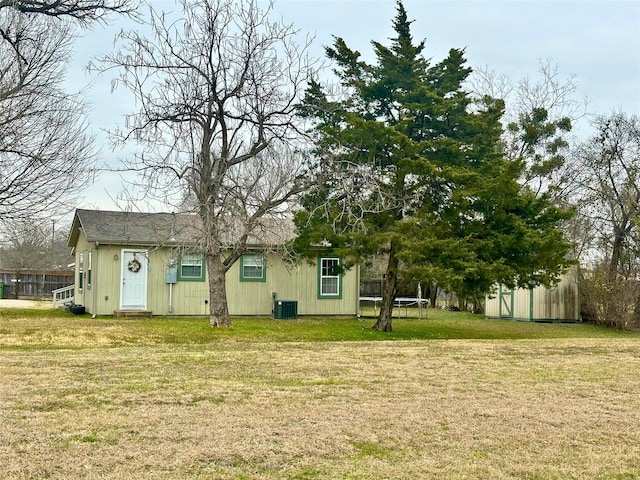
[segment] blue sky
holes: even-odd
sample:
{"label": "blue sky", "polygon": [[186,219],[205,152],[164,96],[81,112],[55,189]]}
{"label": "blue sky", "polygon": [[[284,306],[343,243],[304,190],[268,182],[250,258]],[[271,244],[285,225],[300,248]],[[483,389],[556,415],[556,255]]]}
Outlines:
{"label": "blue sky", "polygon": [[[589,113],[602,114],[619,111],[640,116],[640,0],[616,1],[477,0],[459,1],[405,0],[404,4],[413,23],[413,35],[416,40],[426,39],[425,56],[436,62],[444,58],[450,48],[465,48],[469,67],[488,67],[517,81],[525,77],[535,78],[540,62],[549,59],[557,65],[561,77],[574,76],[578,86],[576,100],[589,99]],[[312,52],[321,58],[324,46],[332,43],[332,36],[342,37],[351,48],[359,50],[366,59],[371,55],[370,40],[386,43],[392,35],[391,21],[395,15],[395,0],[276,0],[274,14],[295,25],[304,33],[315,35]],[[85,94],[93,105],[88,119],[102,149],[101,159],[112,165],[117,165],[118,159],[133,152],[111,150],[103,130],[121,125],[125,114],[132,113],[131,97],[121,90],[110,93],[110,83],[115,74],[90,75],[83,69],[94,55],[108,53],[112,48],[113,37],[120,28],[142,28],[124,20],[116,19],[111,26],[88,32],[77,41],[67,80],[70,89],[85,88]],[[105,172],[99,175],[79,208],[119,209],[108,196],[115,196],[122,186],[118,174]],[[178,10],[172,2],[161,2],[153,5],[168,10]]]}

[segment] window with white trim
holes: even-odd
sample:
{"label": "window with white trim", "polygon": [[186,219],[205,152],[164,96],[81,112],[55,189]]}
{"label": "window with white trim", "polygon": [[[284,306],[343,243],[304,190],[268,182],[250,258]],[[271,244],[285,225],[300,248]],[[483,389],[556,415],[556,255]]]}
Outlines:
{"label": "window with white trim", "polygon": [[84,275],[84,252],[82,251],[78,253],[79,257],[78,260],[79,272],[79,276],[78,283],[79,291],[81,292],[83,291]]}
{"label": "window with white trim", "polygon": [[247,282],[262,282],[266,281],[266,265],[265,258],[263,254],[250,253],[242,255],[240,262],[240,281]]}
{"label": "window with white trim", "polygon": [[189,253],[190,254],[185,254],[180,258],[180,262],[178,270],[178,280],[185,281],[205,281],[205,272],[203,255],[199,254]]}
{"label": "window with white trim", "polygon": [[92,251],[88,251],[87,254],[87,288],[91,290],[92,276]]}
{"label": "window with white trim", "polygon": [[340,262],[340,258],[322,258],[321,256],[318,263],[319,287],[318,298],[341,298],[341,283]]}

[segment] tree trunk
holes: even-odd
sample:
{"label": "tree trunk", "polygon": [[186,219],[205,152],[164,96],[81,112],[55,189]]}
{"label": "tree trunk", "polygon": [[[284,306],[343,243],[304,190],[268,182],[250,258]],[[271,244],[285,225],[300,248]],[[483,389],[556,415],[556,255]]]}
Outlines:
{"label": "tree trunk", "polygon": [[436,308],[437,306],[438,286],[434,283],[436,282],[432,282],[430,287],[429,290],[429,295],[430,305],[432,309]]}
{"label": "tree trunk", "polygon": [[221,255],[219,254],[206,255],[209,282],[210,306],[210,326],[215,327],[232,327],[229,315],[227,302],[225,276],[226,270],[223,265]]}
{"label": "tree trunk", "polygon": [[614,237],[610,262],[609,269],[609,279],[615,279],[617,275],[619,265],[624,243],[624,235],[621,228],[616,228],[614,233]]}
{"label": "tree trunk", "polygon": [[459,297],[458,300],[458,310],[462,312],[467,311],[467,300]]}
{"label": "tree trunk", "polygon": [[389,253],[388,263],[382,289],[382,300],[380,313],[378,319],[373,328],[379,331],[388,332],[392,332],[392,315],[393,307],[397,291],[398,271],[398,267],[399,261],[392,246]]}

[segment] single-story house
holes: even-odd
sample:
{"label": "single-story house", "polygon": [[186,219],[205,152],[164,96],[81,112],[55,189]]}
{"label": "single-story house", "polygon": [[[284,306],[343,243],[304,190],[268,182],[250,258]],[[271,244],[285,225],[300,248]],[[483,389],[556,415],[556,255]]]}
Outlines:
{"label": "single-story house", "polygon": [[570,270],[560,278],[559,282],[552,288],[541,286],[529,289],[521,288],[512,289],[502,285],[497,285],[497,291],[485,297],[485,317],[490,318],[503,318],[526,321],[549,322],[574,322],[580,320],[580,309],[577,277],[574,270]]}
{"label": "single-story house", "polygon": [[[206,263],[197,248],[197,216],[185,214],[125,212],[77,209],[68,241],[75,259],[74,302],[84,306],[86,312],[98,315],[112,315],[122,312],[147,312],[153,315],[209,315],[209,290]],[[343,259],[320,252],[315,264],[287,262],[281,246],[293,237],[293,223],[286,219],[265,219],[263,228],[248,238],[248,250],[226,273],[226,285],[229,314],[234,315],[268,316],[272,314],[278,303],[286,301],[288,306],[295,305],[297,315],[356,315],[358,311],[359,271],[356,267],[341,273],[334,269]]]}

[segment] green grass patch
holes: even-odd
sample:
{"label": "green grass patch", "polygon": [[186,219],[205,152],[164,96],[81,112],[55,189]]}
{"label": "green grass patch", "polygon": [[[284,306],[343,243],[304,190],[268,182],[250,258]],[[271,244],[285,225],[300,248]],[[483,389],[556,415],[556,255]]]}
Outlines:
{"label": "green grass patch", "polygon": [[383,446],[378,443],[368,442],[352,442],[352,445],[357,452],[357,458],[374,457],[372,458],[382,459],[389,456],[393,454],[393,449]]}
{"label": "green grass patch", "polygon": [[0,313],[0,348],[13,347],[33,349],[60,348],[84,348],[94,346],[137,346],[171,344],[181,345],[238,342],[321,342],[474,339],[479,340],[634,337],[639,335],[588,324],[559,324],[520,322],[507,320],[489,320],[481,316],[467,313],[430,310],[427,318],[397,318],[393,320],[393,332],[384,333],[373,329],[374,318],[302,318],[287,320],[277,320],[270,318],[234,318],[232,328],[211,328],[206,317],[159,317],[134,319],[107,317],[92,318],[88,315],[75,315],[58,310],[32,310],[8,309]]}

